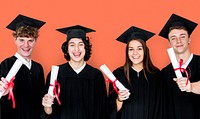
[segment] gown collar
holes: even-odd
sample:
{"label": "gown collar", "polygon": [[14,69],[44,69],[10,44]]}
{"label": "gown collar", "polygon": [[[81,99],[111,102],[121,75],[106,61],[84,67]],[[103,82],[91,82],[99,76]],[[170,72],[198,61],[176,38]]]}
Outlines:
{"label": "gown collar", "polygon": [[182,66],[182,68],[185,68],[186,70],[186,68],[189,64],[191,61],[193,57],[193,53],[192,53],[189,58]]}
{"label": "gown collar", "polygon": [[[82,66],[78,69],[75,69],[71,68],[78,74],[83,70],[86,65],[86,62],[84,62]],[[69,64],[71,67],[70,63]]]}
{"label": "gown collar", "polygon": [[130,67],[137,73],[137,77],[140,77],[140,73],[143,69],[139,71],[137,71],[134,67]]}
{"label": "gown collar", "polygon": [[30,70],[32,65],[32,60],[29,61],[31,62],[27,62],[20,54],[16,52],[14,56],[18,59]]}

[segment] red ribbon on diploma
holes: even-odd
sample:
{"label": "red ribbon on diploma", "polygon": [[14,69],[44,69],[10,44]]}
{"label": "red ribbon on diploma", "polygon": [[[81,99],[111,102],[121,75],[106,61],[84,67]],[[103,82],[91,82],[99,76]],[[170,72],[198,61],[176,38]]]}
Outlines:
{"label": "red ribbon on diploma", "polygon": [[[56,79],[54,85],[53,84],[50,84],[50,86],[53,86],[54,87],[53,92],[58,102],[59,105],[61,105],[61,101],[59,100],[59,96],[60,96],[60,84],[57,81]],[[58,90],[58,93],[57,93],[57,90]],[[56,87],[56,86],[58,86]],[[57,87],[59,87],[57,88]]]}
{"label": "red ribbon on diploma", "polygon": [[[119,94],[116,84],[117,79],[116,79],[113,81],[109,79],[107,79],[106,82],[108,82],[112,83],[113,87],[113,88],[117,94]],[[112,92],[111,90],[110,94]]]}
{"label": "red ribbon on diploma", "polygon": [[183,59],[180,59],[179,64],[179,68],[176,68],[173,70],[177,71],[175,70],[180,70],[181,72],[186,73],[187,81],[186,82],[186,86],[188,84],[189,76],[187,70],[184,68],[182,68],[183,63]]}
{"label": "red ribbon on diploma", "polygon": [[15,108],[15,100],[13,92],[14,83],[13,82],[15,78],[14,76],[10,81],[10,82],[7,83],[7,87],[8,85],[7,89],[9,89],[8,99],[9,101],[12,97],[12,99],[13,108]]}

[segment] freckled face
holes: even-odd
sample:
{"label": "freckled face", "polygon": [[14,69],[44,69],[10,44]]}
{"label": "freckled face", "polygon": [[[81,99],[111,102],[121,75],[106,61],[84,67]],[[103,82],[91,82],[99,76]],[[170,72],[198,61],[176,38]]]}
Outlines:
{"label": "freckled face", "polygon": [[17,51],[22,57],[26,59],[31,57],[32,51],[36,43],[36,42],[35,38],[20,37],[17,37],[15,41],[15,43],[17,47]]}

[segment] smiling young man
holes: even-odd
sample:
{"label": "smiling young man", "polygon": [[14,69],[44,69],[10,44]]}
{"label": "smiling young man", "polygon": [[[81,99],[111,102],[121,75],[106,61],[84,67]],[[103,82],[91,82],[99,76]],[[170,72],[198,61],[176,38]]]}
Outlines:
{"label": "smiling young man", "polygon": [[184,71],[185,72],[182,72],[183,77],[179,79],[176,78],[172,64],[170,64],[164,68],[162,69],[163,77],[163,86],[164,104],[164,114],[165,114],[164,118],[169,119],[199,119],[200,117],[200,101],[199,103],[200,97],[200,84],[200,56],[191,53],[189,46],[190,46],[191,39],[190,35],[197,25],[197,24],[189,20],[175,14],[172,14],[172,15],[161,31],[159,35],[167,39],[168,39],[170,47],[172,47],[174,50],[177,60],[177,62]]}
{"label": "smiling young man", "polygon": [[[107,119],[107,112],[106,103],[107,105],[106,99],[107,101],[106,87],[103,75],[99,70],[86,63],[89,59],[91,55],[91,46],[89,37],[86,36],[86,32],[87,33],[96,31],[79,25],[58,29],[56,30],[67,35],[67,40],[62,44],[62,49],[64,56],[67,61],[66,63],[59,65],[59,69],[57,81],[60,83],[60,100],[62,104],[58,105],[57,101],[54,100],[54,97],[47,94],[44,97],[42,102],[45,112],[49,115],[45,115],[48,117],[52,117],[58,119]],[[47,78],[47,89],[50,84],[50,72]]]}
{"label": "smiling young man", "polygon": [[17,47],[17,54],[18,54],[24,58],[27,62],[30,62],[31,58],[32,51],[36,43],[36,39],[33,37],[28,38],[26,37],[17,37],[15,41],[15,43]]}
{"label": "smiling young man", "polygon": [[[31,57],[32,52],[37,40],[38,36],[38,31],[45,23],[45,22],[28,17],[20,14],[7,26],[8,29],[13,30],[14,41],[16,46],[17,50],[14,56],[5,59],[1,64],[1,71],[2,75],[0,83],[0,90],[4,90],[5,92],[2,97],[0,101],[1,101],[1,119],[38,119],[42,118],[41,115],[42,109],[41,100],[44,94],[44,90],[45,86],[44,81],[44,74],[42,66],[38,63],[32,60]],[[12,100],[8,100],[9,95],[8,93],[11,87],[8,87],[8,83],[5,79],[6,76],[8,72],[11,68],[14,63],[18,58],[23,64],[20,69],[16,75],[14,80],[13,82],[14,84],[12,88],[13,88],[13,92],[15,100],[14,102]],[[14,109],[12,106],[12,102],[13,104],[15,102],[16,106]]]}

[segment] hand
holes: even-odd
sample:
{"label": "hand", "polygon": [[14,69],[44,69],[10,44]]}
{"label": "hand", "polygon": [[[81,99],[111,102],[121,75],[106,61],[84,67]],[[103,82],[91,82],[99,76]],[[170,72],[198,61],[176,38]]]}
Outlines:
{"label": "hand", "polygon": [[125,100],[129,98],[130,94],[129,90],[121,90],[117,91],[119,92],[118,96],[118,100],[119,102],[123,102]]}
{"label": "hand", "polygon": [[[178,79],[176,78],[173,79],[174,81],[176,81],[177,84],[178,86],[181,91],[191,92],[191,84],[190,84],[190,81],[188,80],[188,83],[187,83],[187,78],[186,77],[183,77]],[[187,84],[186,83],[187,83]]]}
{"label": "hand", "polygon": [[1,77],[0,86],[0,92],[4,92],[4,94],[3,95],[9,94],[8,93],[8,89],[7,91],[8,85],[7,86],[8,83],[4,77]]}
{"label": "hand", "polygon": [[54,96],[48,95],[50,94],[45,94],[43,98],[42,99],[42,105],[45,107],[51,107],[54,101]]}

